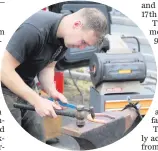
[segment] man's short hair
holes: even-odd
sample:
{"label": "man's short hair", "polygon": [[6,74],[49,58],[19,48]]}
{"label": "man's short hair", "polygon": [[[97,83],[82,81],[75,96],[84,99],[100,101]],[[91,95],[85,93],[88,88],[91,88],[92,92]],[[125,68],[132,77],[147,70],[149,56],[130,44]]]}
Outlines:
{"label": "man's short hair", "polygon": [[99,40],[98,41],[98,45],[100,45],[102,43],[103,39],[105,36],[107,28],[107,20],[104,14],[99,10],[95,8],[85,8],[81,9],[81,18],[82,16],[85,20],[85,24],[84,28],[87,29],[92,29],[97,35],[95,36],[97,36]]}

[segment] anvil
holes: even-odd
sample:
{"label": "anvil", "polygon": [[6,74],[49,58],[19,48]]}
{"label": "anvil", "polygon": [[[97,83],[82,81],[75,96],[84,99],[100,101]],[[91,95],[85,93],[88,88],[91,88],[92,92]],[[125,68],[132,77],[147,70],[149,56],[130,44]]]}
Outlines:
{"label": "anvil", "polygon": [[[106,111],[102,113],[96,113],[96,117],[95,120],[97,121],[93,121],[93,119],[89,118],[89,114],[85,122],[86,122],[84,127],[80,128],[76,126],[75,120],[71,122],[71,123],[67,125],[62,127],[62,133],[69,135],[75,138],[81,147],[81,148],[84,147],[84,149],[93,149],[105,146],[110,144],[118,140],[124,136],[127,131],[132,125],[135,121],[138,115],[136,112],[137,111],[133,108],[128,108],[122,111]],[[101,121],[101,123],[98,122]]]}

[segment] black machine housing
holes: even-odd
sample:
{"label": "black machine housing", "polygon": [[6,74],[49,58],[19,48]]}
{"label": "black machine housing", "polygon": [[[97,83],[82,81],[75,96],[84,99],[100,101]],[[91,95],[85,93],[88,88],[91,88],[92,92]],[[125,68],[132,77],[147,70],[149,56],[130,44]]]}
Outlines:
{"label": "black machine housing", "polygon": [[90,73],[92,82],[95,86],[100,84],[103,82],[113,82],[132,81],[138,81],[142,82],[145,80],[147,72],[147,69],[144,57],[140,52],[137,52],[133,53],[129,53],[113,54],[97,53],[93,54],[92,58],[90,59],[90,63],[89,67],[91,72]]}

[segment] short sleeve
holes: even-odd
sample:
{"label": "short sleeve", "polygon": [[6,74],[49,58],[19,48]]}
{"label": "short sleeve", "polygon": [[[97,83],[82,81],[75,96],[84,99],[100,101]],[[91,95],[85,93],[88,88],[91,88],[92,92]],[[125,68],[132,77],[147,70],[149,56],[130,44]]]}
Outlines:
{"label": "short sleeve", "polygon": [[25,61],[29,56],[32,52],[37,50],[39,46],[40,42],[40,35],[38,30],[34,27],[30,25],[26,24],[19,27],[15,32],[8,43],[6,49],[13,57],[21,63]]}

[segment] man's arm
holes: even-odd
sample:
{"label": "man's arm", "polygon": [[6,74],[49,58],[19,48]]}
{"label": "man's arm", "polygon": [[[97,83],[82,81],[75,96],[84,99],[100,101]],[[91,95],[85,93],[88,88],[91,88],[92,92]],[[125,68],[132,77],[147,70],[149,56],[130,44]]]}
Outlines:
{"label": "man's arm", "polygon": [[56,63],[57,62],[52,62],[52,63],[48,65],[41,71],[40,72],[38,76],[39,81],[42,87],[47,94],[50,95],[52,91],[56,90],[54,82],[54,71]]}
{"label": "man's arm", "polygon": [[29,86],[28,87],[17,73],[16,74],[15,68],[21,64],[7,51],[5,51],[4,56],[2,62],[1,75],[1,79],[4,85],[10,89],[13,92],[25,100],[27,100],[30,104],[34,105],[38,102],[37,101],[39,98],[38,94],[32,90]]}
{"label": "man's arm", "polygon": [[16,67],[19,66],[20,63],[7,51],[5,51],[4,56],[2,61],[1,74],[1,80],[5,86],[9,88],[12,92],[16,94],[20,97],[27,101],[34,106],[37,113],[41,116],[50,116],[55,117],[57,116],[55,112],[54,111],[53,107],[57,109],[61,109],[60,107],[53,102],[50,101],[41,97],[29,87],[28,87],[17,73],[15,70]]}
{"label": "man's arm", "polygon": [[45,92],[50,96],[56,99],[60,99],[63,102],[67,103],[67,100],[64,95],[58,92],[55,87],[54,80],[54,74],[56,62],[53,62],[48,65],[39,73],[38,78],[41,85]]}

